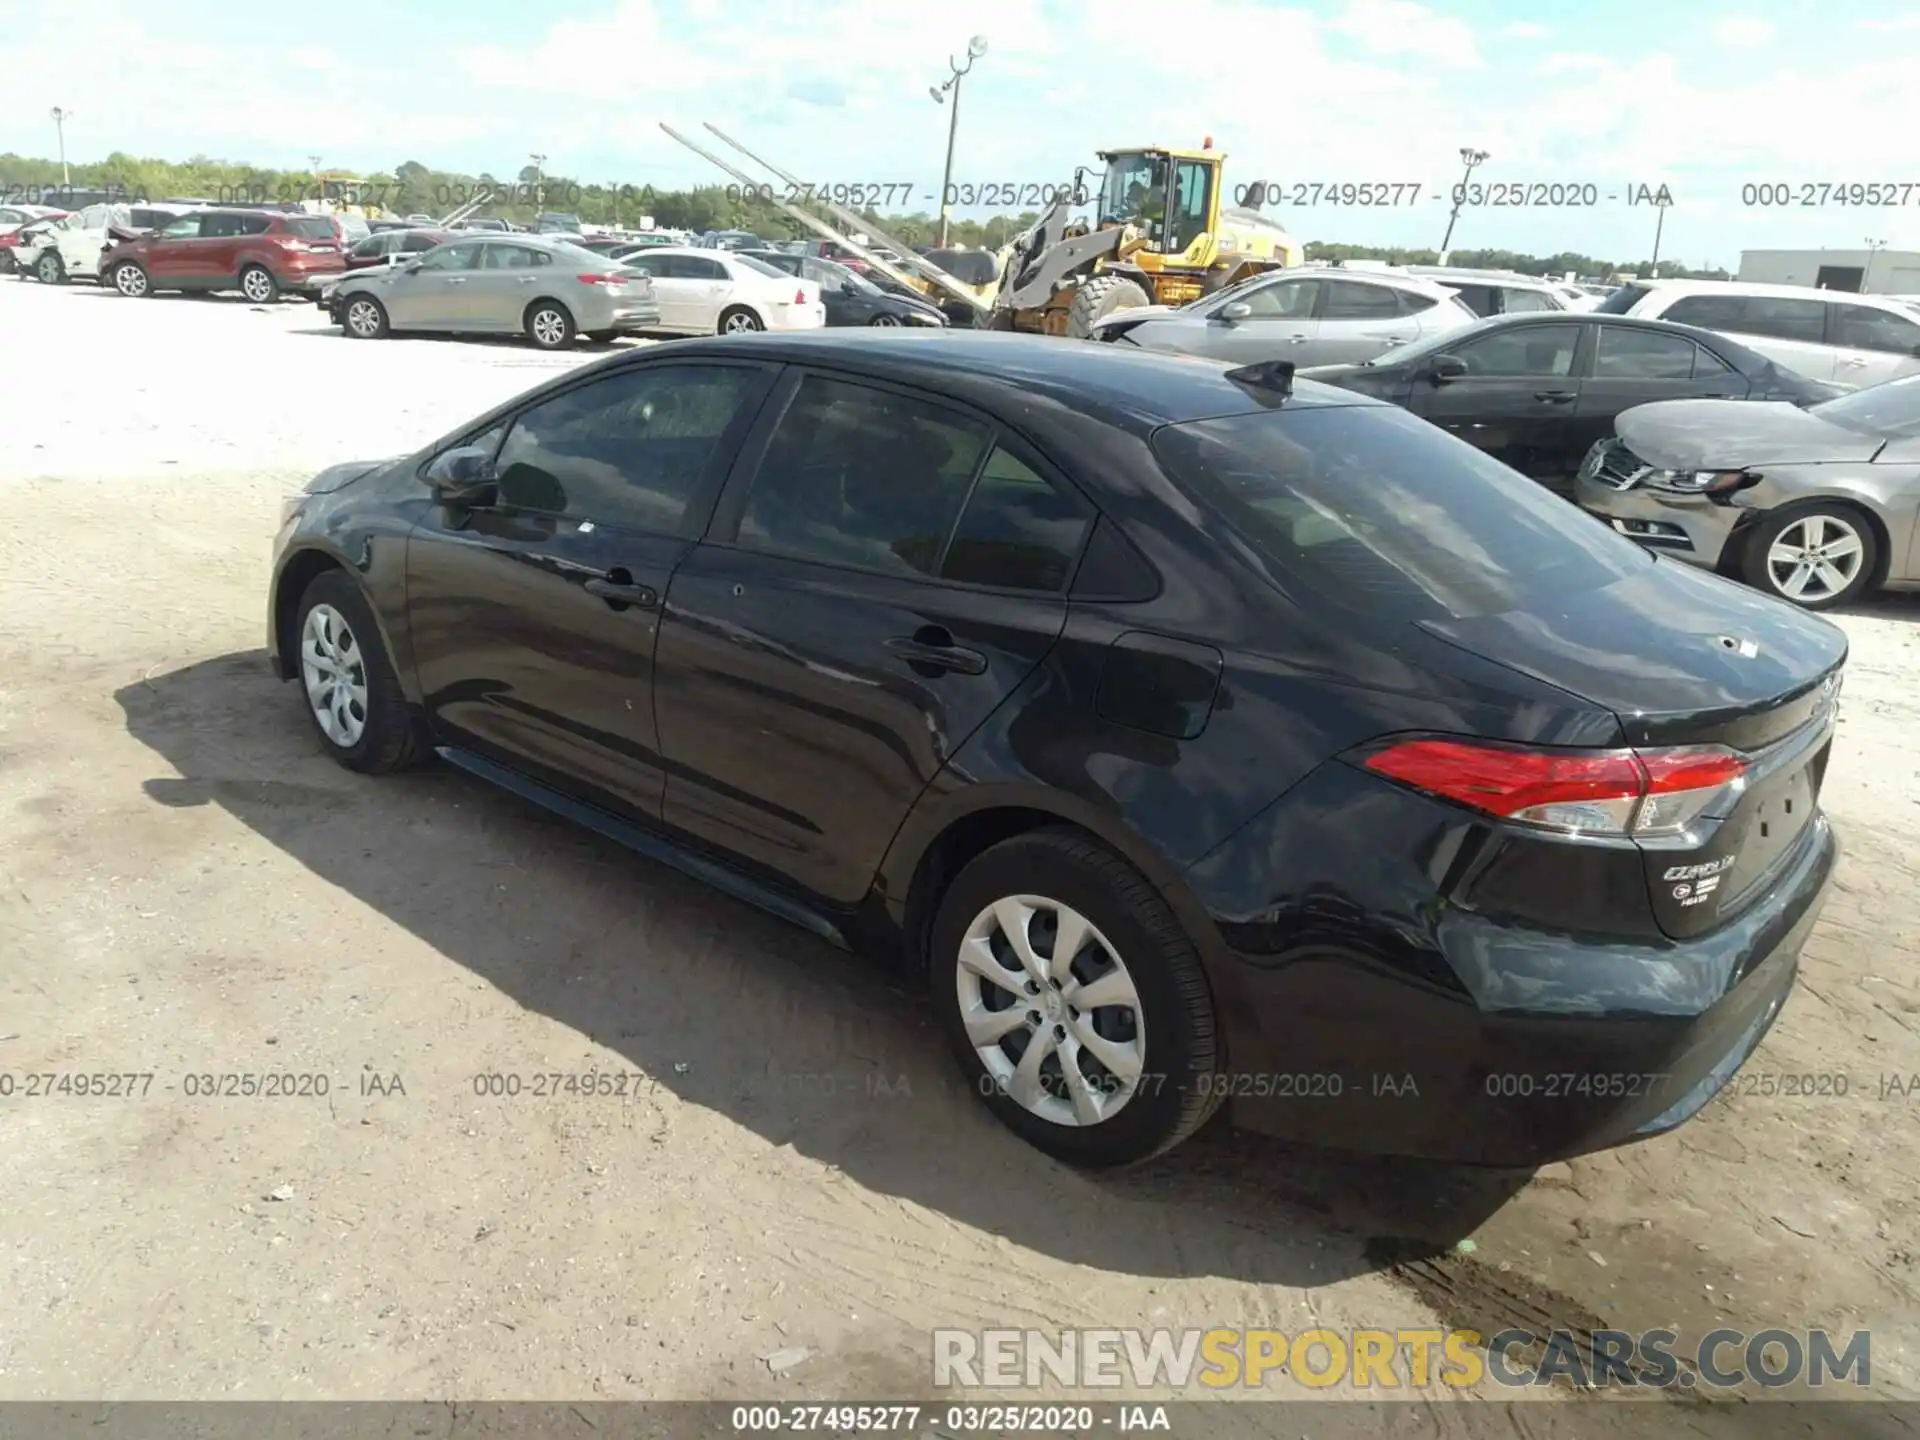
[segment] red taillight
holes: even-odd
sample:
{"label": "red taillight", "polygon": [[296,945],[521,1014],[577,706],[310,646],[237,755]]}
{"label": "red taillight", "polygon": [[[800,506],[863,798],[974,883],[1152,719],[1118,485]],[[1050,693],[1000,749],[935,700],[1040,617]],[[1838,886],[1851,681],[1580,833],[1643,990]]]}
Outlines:
{"label": "red taillight", "polygon": [[622,283],[623,277],[613,274],[580,274],[575,277],[581,283],[592,285],[611,284]]}
{"label": "red taillight", "polygon": [[1746,773],[1743,758],[1721,747],[1593,752],[1536,750],[1449,740],[1423,739],[1397,743],[1368,757],[1366,768],[1408,786],[1504,819],[1574,833],[1649,836],[1681,833]]}
{"label": "red taillight", "polygon": [[807,304],[807,297],[804,288],[796,291],[794,304]]}

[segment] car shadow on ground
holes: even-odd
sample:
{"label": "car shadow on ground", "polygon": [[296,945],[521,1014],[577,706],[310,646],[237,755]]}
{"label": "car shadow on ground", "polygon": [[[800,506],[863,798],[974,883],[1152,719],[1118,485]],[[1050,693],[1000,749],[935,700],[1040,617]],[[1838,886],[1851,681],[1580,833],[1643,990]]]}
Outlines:
{"label": "car shadow on ground", "polygon": [[1285,1145],[1215,1123],[1171,1154],[1131,1171],[1090,1175],[1060,1166],[1005,1132],[969,1093],[921,998],[880,962],[851,955],[446,766],[376,779],[345,772],[319,749],[297,687],[276,682],[255,650],[148,677],[116,692],[128,730],[159,762],[145,794],[166,807],[219,806],[306,867],[528,1008],[563,1024],[679,1096],[830,1166],[863,1185],[1060,1259],[1124,1274],[1222,1276],[1309,1288],[1449,1249],[1512,1197],[1527,1174],[1347,1155]]}

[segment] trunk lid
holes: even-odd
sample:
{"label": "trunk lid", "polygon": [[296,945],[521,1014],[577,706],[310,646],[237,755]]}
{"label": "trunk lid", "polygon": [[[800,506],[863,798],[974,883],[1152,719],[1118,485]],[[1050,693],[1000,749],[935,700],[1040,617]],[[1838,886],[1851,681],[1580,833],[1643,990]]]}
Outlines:
{"label": "trunk lid", "polygon": [[1523,612],[1418,621],[1423,629],[1479,656],[1603,705],[1617,716],[1627,743],[1640,749],[1716,744],[1742,753],[1749,767],[1742,783],[1729,789],[1682,838],[1640,841],[1653,910],[1664,931],[1677,939],[1703,934],[1739,914],[1805,843],[1816,820],[1847,647],[1844,633],[1825,621],[1681,563],[1659,560],[1612,584]]}
{"label": "trunk lid", "polygon": [[1885,441],[1833,423],[1788,402],[1728,402],[1717,398],[1652,402],[1626,410],[1617,417],[1614,430],[1623,444],[1646,465],[1673,470],[1736,470],[1769,464],[1865,462],[1871,460]]}

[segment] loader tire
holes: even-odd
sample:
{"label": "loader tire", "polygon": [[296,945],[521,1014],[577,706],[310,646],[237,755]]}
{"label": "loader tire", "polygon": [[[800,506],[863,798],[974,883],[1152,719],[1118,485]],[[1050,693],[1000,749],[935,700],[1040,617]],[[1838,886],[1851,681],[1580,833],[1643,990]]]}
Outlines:
{"label": "loader tire", "polygon": [[1066,331],[1067,338],[1092,339],[1094,322],[1118,310],[1149,305],[1152,301],[1139,284],[1124,276],[1098,275],[1085,281],[1077,288],[1069,309]]}

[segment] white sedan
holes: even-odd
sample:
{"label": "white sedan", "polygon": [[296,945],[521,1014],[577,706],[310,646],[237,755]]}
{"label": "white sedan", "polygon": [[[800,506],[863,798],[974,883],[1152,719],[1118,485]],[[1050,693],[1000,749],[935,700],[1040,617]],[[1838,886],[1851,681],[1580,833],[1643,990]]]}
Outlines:
{"label": "white sedan", "polygon": [[697,335],[816,329],[825,325],[825,309],[817,282],[798,279],[752,257],[724,251],[680,247],[652,246],[622,255],[622,266],[649,275],[661,314],[658,331],[675,334]]}

